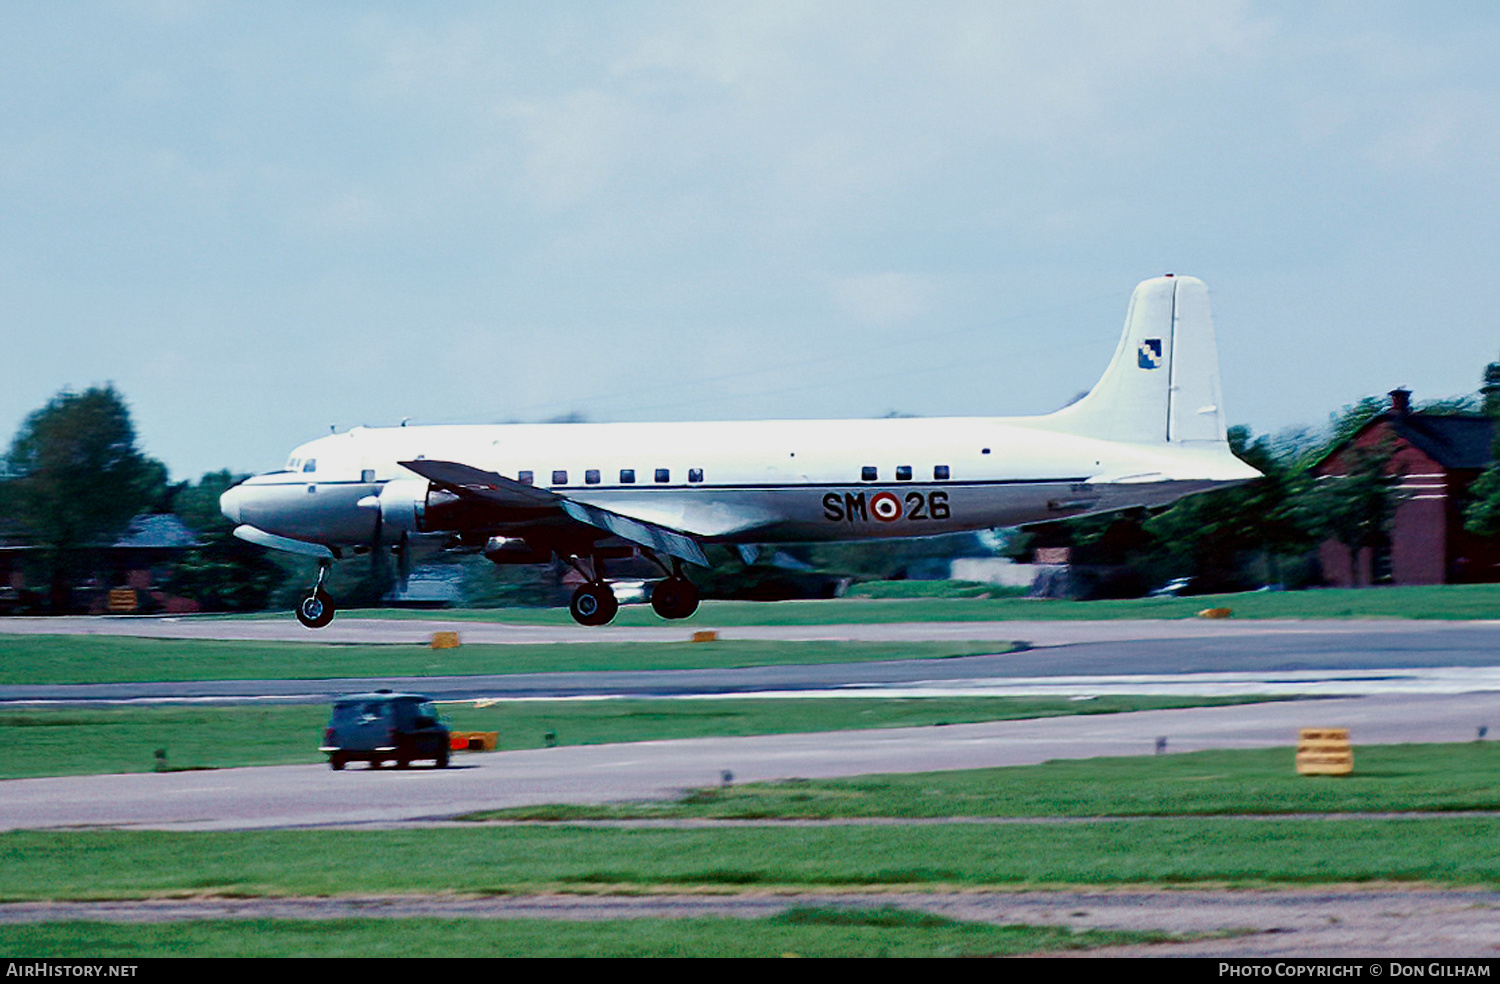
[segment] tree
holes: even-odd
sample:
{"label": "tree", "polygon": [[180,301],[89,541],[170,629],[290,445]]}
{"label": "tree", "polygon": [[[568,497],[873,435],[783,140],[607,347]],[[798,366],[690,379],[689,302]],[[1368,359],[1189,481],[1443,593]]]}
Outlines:
{"label": "tree", "polygon": [[1465,528],[1468,532],[1484,537],[1500,536],[1500,362],[1488,364],[1484,373],[1482,409],[1493,421],[1491,462],[1469,489],[1471,500],[1464,513]]}
{"label": "tree", "polygon": [[1404,497],[1400,491],[1404,476],[1389,469],[1394,448],[1388,443],[1374,447],[1351,447],[1342,455],[1346,468],[1343,474],[1325,475],[1312,485],[1301,498],[1300,505],[1309,527],[1320,536],[1336,540],[1349,550],[1350,585],[1358,585],[1357,563],[1359,552],[1366,548],[1376,551],[1388,546],[1396,509]]}
{"label": "tree", "polygon": [[1484,537],[1500,536],[1500,460],[1489,466],[1470,487],[1469,492],[1472,499],[1464,511],[1465,528],[1468,532]]}
{"label": "tree", "polygon": [[1281,559],[1307,551],[1313,542],[1304,513],[1297,506],[1305,488],[1309,438],[1296,432],[1276,439],[1265,435],[1252,439],[1249,427],[1230,427],[1228,437],[1233,454],[1263,473],[1263,478],[1238,486],[1184,499],[1147,523],[1147,528],[1172,559],[1171,574],[1192,574],[1196,591],[1239,590],[1263,584],[1284,582]]}
{"label": "tree", "polygon": [[39,577],[49,585],[49,604],[54,611],[67,608],[71,583],[88,571],[90,549],[112,543],[144,507],[162,497],[167,477],[166,466],[140,453],[126,404],[111,385],[78,393],[63,391],[27,418],[5,458],[7,478],[0,501],[0,513],[17,535],[38,548],[31,559]]}
{"label": "tree", "polygon": [[175,563],[166,587],[173,593],[194,600],[205,610],[248,611],[266,609],[273,592],[287,577],[287,572],[267,557],[265,549],[233,537],[233,525],[219,510],[219,496],[242,478],[224,470],[203,475],[196,485],[185,482],[173,488],[172,510],[195,534],[201,545]]}

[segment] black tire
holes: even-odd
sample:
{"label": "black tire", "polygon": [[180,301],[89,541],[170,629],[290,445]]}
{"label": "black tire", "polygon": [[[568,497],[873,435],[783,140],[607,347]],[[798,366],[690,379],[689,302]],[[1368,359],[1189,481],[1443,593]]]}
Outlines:
{"label": "black tire", "polygon": [[435,767],[439,769],[445,769],[449,767],[450,756],[449,749],[443,747],[439,752],[435,760]]}
{"label": "black tire", "polygon": [[696,586],[684,578],[672,577],[657,583],[652,590],[651,603],[653,608],[660,617],[667,619],[682,619],[691,616],[697,609],[699,602],[699,594]]}
{"label": "black tire", "polygon": [[343,755],[336,753],[330,755],[329,762],[330,769],[336,771],[340,771],[344,769],[346,761]]}
{"label": "black tire", "polygon": [[299,622],[309,629],[323,628],[332,621],[337,611],[331,596],[320,588],[311,595],[301,601],[295,610],[295,614]]}
{"label": "black tire", "polygon": [[609,623],[618,612],[618,603],[607,583],[596,581],[581,586],[575,593],[570,602],[570,614],[579,624],[587,626],[599,626]]}

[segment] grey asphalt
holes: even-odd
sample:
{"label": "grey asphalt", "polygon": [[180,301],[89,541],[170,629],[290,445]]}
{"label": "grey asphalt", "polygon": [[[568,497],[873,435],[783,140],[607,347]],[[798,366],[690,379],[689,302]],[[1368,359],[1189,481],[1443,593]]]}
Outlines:
{"label": "grey asphalt", "polygon": [[[301,766],[7,781],[0,796],[0,829],[111,826],[192,830],[375,825],[439,820],[478,810],[553,802],[594,802],[670,797],[687,788],[718,784],[728,772],[735,782],[1028,764],[1050,759],[1149,754],[1164,737],[1168,753],[1208,748],[1291,747],[1299,727],[1350,727],[1354,743],[1472,741],[1482,726],[1500,734],[1500,623],[1374,622],[1181,622],[956,623],[723,629],[725,638],[1028,639],[1038,648],[1005,656],[672,673],[554,674],[414,680],[425,692],[464,697],[599,693],[888,692],[941,682],[958,687],[993,680],[1070,680],[1087,689],[1103,681],[1243,676],[1242,690],[1272,678],[1308,680],[1362,696],[1266,704],[907,729],[584,746],[459,756],[454,769],[372,770]],[[0,630],[145,634],[187,633],[214,638],[280,623],[201,620],[104,619],[100,620],[0,620]],[[387,679],[183,685],[195,692],[230,687],[236,700],[276,693],[296,699],[407,682]],[[537,644],[571,637],[573,629],[457,624],[467,641],[494,641],[516,631]],[[350,619],[360,636],[422,638],[456,623]],[[615,629],[613,637],[649,639],[663,629]],[[131,684],[118,697],[149,696],[157,685]],[[1430,680],[1445,673],[1448,683],[1434,693]],[[23,699],[18,688],[5,688],[0,697]],[[297,685],[308,689],[300,698],[283,692]]]}
{"label": "grey asphalt", "polygon": [[734,782],[956,769],[1035,763],[1050,759],[1151,754],[1162,737],[1169,753],[1211,748],[1288,747],[1288,761],[1300,727],[1348,727],[1357,743],[1472,741],[1479,725],[1500,726],[1500,693],[1458,695],[1396,695],[919,728],[583,746],[458,756],[452,769],[373,770],[355,767],[338,773],[321,766],[293,766],[178,773],[48,778],[6,781],[0,801],[0,829],[96,826],[191,830],[380,825],[445,819],[478,810],[545,803],[587,803],[673,797],[686,788],[719,785],[727,771]]}
{"label": "grey asphalt", "polygon": [[[1372,692],[1500,689],[1500,622],[1429,622],[1405,620],[1214,622],[1188,619],[1175,621],[902,623],[885,625],[755,626],[719,629],[725,639],[916,641],[1025,641],[1031,650],[994,656],[717,670],[509,674],[455,677],[400,677],[78,685],[0,685],[0,702],[255,699],[314,702],[379,686],[424,692],[440,699],[621,695],[644,696],[769,693],[1059,693],[1146,692],[1359,694]],[[444,621],[346,619],[346,635],[310,632],[287,620],[64,618],[56,619],[0,619],[0,633],[76,633],[174,638],[272,638],[311,641],[424,642],[436,631],[458,631],[467,643],[545,644],[582,638],[621,641],[684,640],[682,627],[584,629]]]}

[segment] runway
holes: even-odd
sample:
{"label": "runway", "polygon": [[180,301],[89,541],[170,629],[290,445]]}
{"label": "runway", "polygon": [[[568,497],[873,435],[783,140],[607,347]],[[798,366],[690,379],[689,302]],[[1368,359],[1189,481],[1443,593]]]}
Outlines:
{"label": "runway", "polygon": [[1471,741],[1480,723],[1500,724],[1500,695],[1487,693],[1463,695],[1396,695],[900,729],[596,745],[457,756],[454,769],[374,770],[355,768],[336,773],[323,766],[289,766],[178,773],[67,777],[8,781],[0,802],[0,829],[107,827],[192,830],[385,825],[436,821],[480,810],[546,803],[583,803],[670,798],[689,788],[719,785],[727,772],[734,782],[958,769],[1039,763],[1050,759],[1151,754],[1162,737],[1168,753],[1213,748],[1288,747],[1288,765],[1299,727],[1348,727],[1356,744]]}
{"label": "runway", "polygon": [[[898,638],[1027,639],[1034,647],[1021,653],[953,659],[724,670],[326,681],[242,681],[171,685],[187,689],[166,695],[153,683],[50,689],[51,697],[16,687],[0,688],[0,700],[326,699],[327,694],[395,684],[450,698],[597,695],[898,694],[917,692],[1003,692],[1004,688],[1060,693],[1149,692],[1150,686],[1212,686],[1264,694],[1274,682],[1338,698],[1221,707],[923,728],[568,747],[459,757],[451,770],[376,771],[305,766],[8,781],[0,802],[0,829],[100,826],[189,830],[378,825],[428,822],[479,810],[551,802],[587,802],[670,797],[690,787],[770,779],[955,769],[1041,762],[1048,759],[1150,754],[1164,737],[1168,753],[1208,748],[1291,747],[1299,727],[1350,727],[1355,743],[1470,741],[1484,728],[1500,735],[1500,623],[1334,622],[1019,622],[724,628],[723,638]],[[285,625],[255,621],[110,619],[88,620],[0,620],[0,631],[79,631],[147,635],[189,632],[214,638]],[[355,634],[425,639],[436,626],[457,626],[467,641],[503,638],[514,631],[535,644],[569,638],[574,629],[351,618]],[[622,628],[609,635],[647,641],[663,630]]]}
{"label": "runway", "polygon": [[[276,680],[0,686],[0,704],[55,703],[269,701],[314,703],[379,686],[422,692],[445,700],[621,696],[1079,696],[1113,694],[1211,695],[1243,694],[1325,696],[1500,691],[1500,622],[1348,621],[1270,621],[1212,622],[1191,619],[1172,621],[1019,621],[727,627],[718,630],[723,639],[985,642],[1022,643],[1026,649],[992,656],[735,669]],[[578,640],[654,643],[681,642],[688,636],[681,626],[592,630],[571,626],[542,627],[442,620],[353,619],[313,634],[287,619],[264,620],[124,618],[0,619],[0,634],[85,634],[168,638],[425,643],[435,631],[458,631],[466,644],[542,645]]]}

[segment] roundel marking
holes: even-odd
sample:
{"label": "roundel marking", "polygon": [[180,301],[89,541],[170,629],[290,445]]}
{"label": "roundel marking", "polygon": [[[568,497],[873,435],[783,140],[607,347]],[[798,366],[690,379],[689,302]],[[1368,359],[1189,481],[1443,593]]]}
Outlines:
{"label": "roundel marking", "polygon": [[892,522],[901,518],[902,512],[902,505],[900,499],[895,495],[889,492],[882,492],[875,495],[870,501],[871,514],[878,520],[884,522]]}

